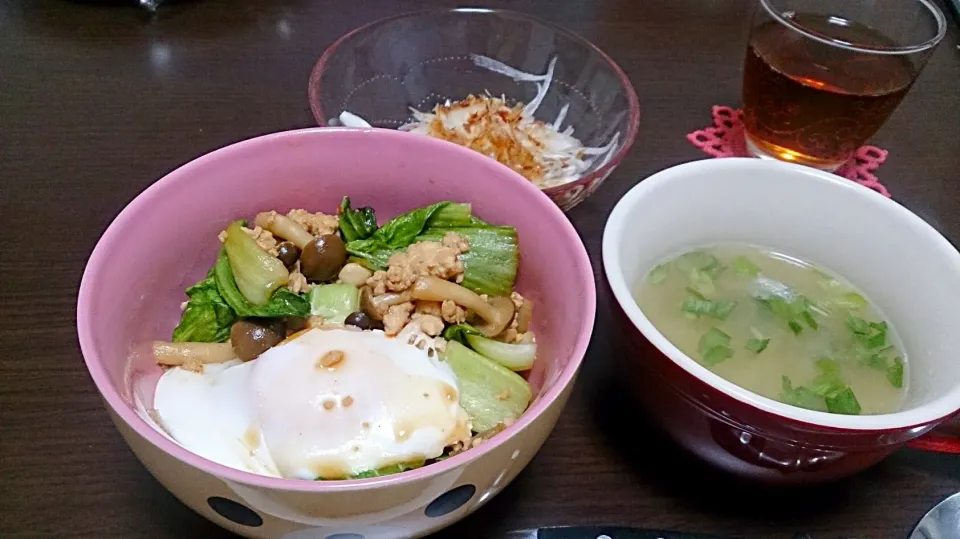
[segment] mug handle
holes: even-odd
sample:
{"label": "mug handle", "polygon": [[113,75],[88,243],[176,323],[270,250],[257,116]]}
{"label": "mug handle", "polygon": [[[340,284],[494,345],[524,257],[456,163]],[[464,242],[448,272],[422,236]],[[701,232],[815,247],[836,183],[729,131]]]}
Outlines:
{"label": "mug handle", "polygon": [[939,434],[931,433],[910,441],[906,444],[908,448],[924,451],[948,454],[960,455],[960,439],[950,436]]}

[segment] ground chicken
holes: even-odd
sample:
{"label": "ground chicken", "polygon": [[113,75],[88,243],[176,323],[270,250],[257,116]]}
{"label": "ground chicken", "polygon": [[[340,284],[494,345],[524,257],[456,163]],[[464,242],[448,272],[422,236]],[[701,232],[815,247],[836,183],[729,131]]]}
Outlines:
{"label": "ground chicken", "polygon": [[509,326],[501,334],[496,337],[500,341],[508,343],[519,343],[525,334],[518,331],[518,322],[521,308],[526,300],[517,292],[513,292],[511,295],[511,300],[513,301],[515,308],[515,314]]}
{"label": "ground chicken", "polygon": [[469,251],[469,244],[467,239],[452,231],[445,234],[441,242],[444,247],[455,248],[461,253],[465,253]]}
{"label": "ground chicken", "polygon": [[[242,226],[242,230],[256,241],[257,245],[266,252],[273,256],[278,256],[277,245],[279,243],[272,233],[258,226],[252,229]],[[227,235],[226,231],[221,231],[218,237],[221,242],[225,242]]]}
{"label": "ground chicken", "polygon": [[298,271],[290,271],[287,287],[292,293],[299,294],[308,291],[311,287],[304,275]]}
{"label": "ground chicken", "polygon": [[378,296],[386,293],[387,289],[386,285],[387,279],[385,271],[377,270],[371,277],[367,279],[366,284],[371,287],[373,296]]}
{"label": "ground chicken", "polygon": [[384,331],[387,336],[393,336],[399,333],[407,323],[414,308],[412,301],[391,306],[383,318],[384,327]]}
{"label": "ground chicken", "polygon": [[426,301],[422,300],[415,302],[415,313],[422,314],[431,315],[438,318],[442,317],[441,303],[436,301]]}
{"label": "ground chicken", "polygon": [[465,322],[467,313],[466,309],[458,305],[453,300],[444,300],[441,305],[441,316],[447,323],[454,324],[459,324]]}
{"label": "ground chicken", "polygon": [[479,433],[470,438],[455,443],[451,445],[450,454],[452,456],[465,451],[473,447],[478,447],[502,431],[515,421],[511,417],[506,417],[503,422],[492,428],[482,433]]}
{"label": "ground chicken", "polygon": [[317,236],[327,234],[331,234],[337,231],[339,222],[337,215],[328,215],[321,212],[313,213],[307,211],[303,209],[294,209],[287,213],[287,217],[296,222],[311,234]]}
{"label": "ground chicken", "polygon": [[525,299],[520,294],[514,291],[512,292],[510,297],[513,302],[515,306],[515,310],[518,314],[524,303]]}
{"label": "ground chicken", "polygon": [[421,331],[426,334],[432,337],[439,335],[444,330],[444,324],[442,320],[435,316],[427,314],[415,314],[413,318],[419,322]]}
{"label": "ground chicken", "polygon": [[[466,240],[454,233],[447,233],[441,242],[425,241],[412,244],[405,251],[396,253],[389,258],[387,271],[380,270],[373,273],[365,282],[374,297],[390,292],[403,292],[409,289],[419,277],[428,275],[447,280],[455,278],[462,282],[464,267],[459,255],[469,249]],[[409,302],[389,308],[383,316],[386,335],[394,335],[400,331],[409,320],[411,312],[415,309],[419,315],[429,316],[427,324],[431,326],[431,330],[436,327],[435,320],[440,326],[435,333],[425,332],[435,335],[442,331],[442,320],[452,323],[464,322],[466,318],[466,311],[451,301],[445,303],[420,301],[415,304]]]}
{"label": "ground chicken", "polygon": [[496,339],[506,343],[512,343],[516,342],[519,337],[518,331],[514,328],[508,328],[496,337]]}
{"label": "ground chicken", "polygon": [[445,246],[441,243],[429,241],[413,243],[403,252],[397,253],[390,257],[386,274],[386,289],[393,291],[402,291],[410,288],[419,276],[430,275],[447,280],[463,274],[464,270],[463,262],[459,258],[460,252],[458,248]]}

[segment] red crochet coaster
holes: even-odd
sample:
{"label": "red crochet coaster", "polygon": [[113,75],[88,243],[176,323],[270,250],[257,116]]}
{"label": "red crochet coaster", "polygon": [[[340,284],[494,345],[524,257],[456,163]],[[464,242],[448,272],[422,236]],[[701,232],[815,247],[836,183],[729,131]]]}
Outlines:
{"label": "red crochet coaster", "polygon": [[[746,147],[742,121],[742,111],[724,106],[713,106],[712,112],[714,126],[691,132],[686,136],[690,142],[707,154],[713,157],[749,157],[750,155]],[[834,173],[872,189],[887,197],[891,195],[873,173],[886,159],[888,152],[875,146],[866,145],[859,148],[850,160],[838,169]]]}

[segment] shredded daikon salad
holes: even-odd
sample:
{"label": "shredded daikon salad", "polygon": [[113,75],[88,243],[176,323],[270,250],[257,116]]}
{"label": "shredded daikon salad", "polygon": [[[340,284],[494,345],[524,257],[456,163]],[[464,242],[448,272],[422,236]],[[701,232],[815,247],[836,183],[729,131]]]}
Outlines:
{"label": "shredded daikon salad", "polygon": [[[411,108],[412,118],[400,130],[422,134],[456,143],[488,156],[513,169],[542,189],[575,181],[590,171],[604,166],[619,148],[619,130],[603,147],[585,147],[575,135],[572,125],[561,129],[569,109],[569,104],[563,106],[555,120],[549,123],[535,119],[535,114],[550,88],[557,59],[552,58],[544,75],[525,73],[485,56],[470,55],[475,65],[512,78],[519,82],[531,82],[537,85],[537,94],[528,104],[518,103],[510,106],[505,96],[495,97],[488,94],[473,95],[456,102],[447,101],[426,112]],[[355,114],[345,111],[339,116],[340,124],[350,127],[370,127],[369,123]]]}

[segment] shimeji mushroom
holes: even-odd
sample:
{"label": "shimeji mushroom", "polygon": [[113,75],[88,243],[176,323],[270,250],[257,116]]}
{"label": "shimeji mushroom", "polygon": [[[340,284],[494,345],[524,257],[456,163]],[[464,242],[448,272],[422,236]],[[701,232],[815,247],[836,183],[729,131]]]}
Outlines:
{"label": "shimeji mushroom", "polygon": [[430,276],[424,276],[417,279],[411,290],[411,297],[416,300],[439,301],[450,300],[472,311],[483,320],[483,324],[475,324],[476,329],[488,337],[493,337],[504,331],[512,320],[515,313],[515,306],[510,298],[502,297],[493,297],[486,300],[471,290],[452,282]]}

